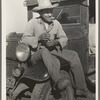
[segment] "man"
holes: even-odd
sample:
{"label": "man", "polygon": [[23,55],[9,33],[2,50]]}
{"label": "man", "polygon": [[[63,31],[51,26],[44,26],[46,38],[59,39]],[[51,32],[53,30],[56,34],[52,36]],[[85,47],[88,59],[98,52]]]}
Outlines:
{"label": "man", "polygon": [[32,46],[32,48],[37,48],[38,50],[34,53],[32,54],[31,59],[32,63],[38,63],[38,61],[42,59],[45,65],[46,66],[51,77],[55,83],[56,84],[57,84],[59,89],[63,89],[64,88],[69,84],[68,80],[67,80],[62,77],[61,76],[59,72],[60,68],[60,62],[57,57],[58,56],[59,56],[65,59],[70,62],[71,62],[71,68],[75,78],[75,82],[76,84],[77,90],[83,89],[84,90],[87,88],[86,85],[83,71],[82,66],[79,59],[77,54],[75,53],[77,52],[66,50],[62,50],[64,46],[66,46],[67,41],[68,39],[65,33],[62,28],[62,27],[58,21],[54,19],[53,14],[53,8],[58,6],[58,4],[54,4],[53,6],[49,0],[39,0],[38,3],[38,7],[33,8],[33,11],[38,12],[40,15],[40,17],[33,19],[31,19],[28,23],[24,32],[24,34],[22,38],[22,42]]}
{"label": "man", "polygon": [[33,11],[37,12],[41,15],[40,16],[34,19],[31,19],[28,23],[25,29],[24,34],[22,38],[22,42],[26,44],[31,46],[33,48],[38,50],[36,52],[32,52],[31,56],[31,60],[32,64],[34,64],[38,63],[38,61],[42,60],[47,68],[50,75],[54,82],[56,87],[60,90],[62,90],[64,89],[70,84],[68,80],[62,77],[59,72],[61,65],[60,67],[60,62],[58,58],[58,56],[70,62],[71,68],[72,71],[75,79],[76,93],[78,95],[82,95],[86,96],[87,88],[85,81],[84,75],[81,63],[78,56],[76,52],[68,50],[64,50],[63,47],[65,47],[68,39],[65,33],[62,28],[61,24],[56,20],[54,19],[53,14],[53,8],[57,7],[59,5],[57,4],[52,5],[50,1],[48,0],[39,0],[38,2],[38,6],[34,8],[33,7]]}

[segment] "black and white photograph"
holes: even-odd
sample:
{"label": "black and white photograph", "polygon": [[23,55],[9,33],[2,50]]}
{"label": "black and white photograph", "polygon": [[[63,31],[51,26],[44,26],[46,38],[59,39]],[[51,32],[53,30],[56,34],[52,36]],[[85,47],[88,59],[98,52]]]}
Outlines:
{"label": "black and white photograph", "polygon": [[2,100],[97,100],[97,81],[98,83],[97,76],[97,69],[98,71],[97,62],[97,49],[98,45],[97,38],[98,33],[97,28],[97,4],[98,0],[3,0],[3,15],[2,20],[4,26],[2,26],[2,85]]}

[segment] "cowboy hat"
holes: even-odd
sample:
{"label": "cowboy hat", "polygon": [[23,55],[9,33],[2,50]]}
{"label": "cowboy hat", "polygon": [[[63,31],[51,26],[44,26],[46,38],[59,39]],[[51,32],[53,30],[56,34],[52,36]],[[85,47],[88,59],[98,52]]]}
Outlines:
{"label": "cowboy hat", "polygon": [[38,4],[38,6],[34,8],[33,9],[34,12],[40,11],[40,10],[53,8],[57,7],[59,4],[57,3],[52,5],[50,1],[51,0],[37,0]]}

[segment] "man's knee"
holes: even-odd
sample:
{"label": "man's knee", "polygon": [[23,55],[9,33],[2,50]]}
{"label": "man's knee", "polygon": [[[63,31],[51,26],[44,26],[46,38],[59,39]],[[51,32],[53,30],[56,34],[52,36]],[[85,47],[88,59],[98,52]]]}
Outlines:
{"label": "man's knee", "polygon": [[43,48],[42,50],[41,48],[41,55],[45,55],[49,53],[50,53],[48,49],[47,48]]}
{"label": "man's knee", "polygon": [[75,56],[76,57],[78,57],[78,53],[76,51],[72,50],[65,50],[64,48],[63,53],[64,56],[65,54],[68,58],[68,55],[70,59],[71,58]]}
{"label": "man's knee", "polygon": [[[32,55],[31,56],[31,61],[34,65],[35,63],[36,65],[37,61],[41,60],[41,57],[43,59],[47,57],[48,57],[48,55],[49,51],[45,48],[41,49],[40,49]],[[49,55],[50,55],[50,54],[49,53]]]}
{"label": "man's knee", "polygon": [[78,57],[78,53],[75,51],[71,51],[73,52],[73,56],[77,58]]}

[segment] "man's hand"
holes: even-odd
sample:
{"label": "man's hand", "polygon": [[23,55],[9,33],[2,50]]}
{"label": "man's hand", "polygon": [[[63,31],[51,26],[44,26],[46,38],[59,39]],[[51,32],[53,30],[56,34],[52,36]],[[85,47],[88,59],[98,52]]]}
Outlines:
{"label": "man's hand", "polygon": [[52,40],[54,41],[50,41],[46,43],[46,45],[47,47],[56,46],[59,44],[58,40]]}
{"label": "man's hand", "polygon": [[50,34],[46,33],[44,33],[39,36],[39,41],[46,41],[50,39]]}

